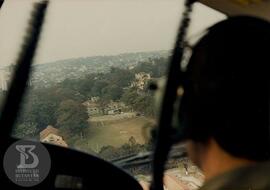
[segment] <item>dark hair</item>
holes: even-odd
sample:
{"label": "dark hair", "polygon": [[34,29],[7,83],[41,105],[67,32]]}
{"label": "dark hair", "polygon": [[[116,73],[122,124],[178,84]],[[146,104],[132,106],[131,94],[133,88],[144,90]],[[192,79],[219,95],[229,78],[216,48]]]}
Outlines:
{"label": "dark hair", "polygon": [[263,20],[245,16],[233,17],[219,23],[210,28],[208,32],[196,45],[193,50],[193,54],[189,62],[187,69],[187,78],[184,84],[185,93],[182,99],[180,120],[186,127],[187,138],[200,142],[204,142],[212,136],[222,148],[229,153],[235,156],[260,161],[269,159],[270,145],[269,105],[270,51],[270,24]]}

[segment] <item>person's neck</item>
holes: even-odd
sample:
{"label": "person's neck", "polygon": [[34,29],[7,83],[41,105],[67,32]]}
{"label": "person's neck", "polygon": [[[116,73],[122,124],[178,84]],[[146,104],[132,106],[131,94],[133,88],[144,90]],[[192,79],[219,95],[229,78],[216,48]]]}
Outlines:
{"label": "person's neck", "polygon": [[222,149],[220,147],[214,140],[210,142],[210,145],[208,150],[207,153],[202,161],[201,169],[204,171],[205,179],[208,180],[214,177],[231,170],[241,167],[250,165],[256,162],[247,159],[239,158],[233,156],[227,153]]}

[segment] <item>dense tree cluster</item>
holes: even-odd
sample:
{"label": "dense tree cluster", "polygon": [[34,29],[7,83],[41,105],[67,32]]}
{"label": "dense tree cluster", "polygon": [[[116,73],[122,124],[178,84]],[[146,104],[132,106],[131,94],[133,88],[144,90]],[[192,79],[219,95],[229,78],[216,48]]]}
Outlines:
{"label": "dense tree cluster", "polygon": [[131,86],[132,81],[134,81],[136,73],[142,72],[149,73],[151,77],[158,78],[165,75],[167,63],[167,59],[163,58],[154,59],[138,64],[134,69],[124,69],[112,67],[108,73],[95,73],[79,79],[68,79],[49,87],[40,88],[30,87],[24,100],[20,116],[17,122],[17,126],[14,131],[16,136],[32,137],[39,134],[38,133],[50,124],[66,132],[70,132],[78,134],[83,132],[88,126],[88,117],[85,106],[81,104],[92,97],[100,97],[100,102],[106,104],[109,100],[117,101],[121,101],[125,103],[135,111],[148,116],[154,116],[153,95],[147,88],[141,91]]}

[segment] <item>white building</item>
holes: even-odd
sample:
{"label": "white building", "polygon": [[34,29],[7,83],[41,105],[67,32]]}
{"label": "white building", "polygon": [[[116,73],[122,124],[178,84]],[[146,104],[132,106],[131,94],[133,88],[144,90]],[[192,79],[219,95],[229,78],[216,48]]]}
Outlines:
{"label": "white building", "polygon": [[143,90],[145,87],[145,86],[150,79],[151,79],[151,75],[149,73],[141,72],[136,74],[135,75],[135,80],[136,81],[132,82],[131,87],[135,87],[139,89],[139,90]]}
{"label": "white building", "polygon": [[0,89],[4,91],[8,90],[8,88],[10,77],[10,73],[7,71],[3,69],[0,69]]}
{"label": "white building", "polygon": [[55,128],[52,126],[48,126],[47,128],[40,132],[40,140],[41,142],[53,144],[65,147],[68,147],[67,143],[65,141],[62,136],[59,135],[59,130]]}
{"label": "white building", "polygon": [[90,100],[86,101],[82,104],[86,107],[88,115],[90,116],[99,115],[103,113],[101,107],[100,109],[100,105],[95,101]]}

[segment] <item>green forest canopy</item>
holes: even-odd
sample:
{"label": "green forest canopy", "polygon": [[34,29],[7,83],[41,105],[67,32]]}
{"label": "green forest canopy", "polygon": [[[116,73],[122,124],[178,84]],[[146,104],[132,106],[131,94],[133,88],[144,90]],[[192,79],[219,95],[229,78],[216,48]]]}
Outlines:
{"label": "green forest canopy", "polygon": [[151,117],[154,116],[153,95],[148,89],[143,90],[139,95],[137,89],[133,88],[129,88],[132,81],[134,81],[136,73],[144,72],[150,74],[152,78],[159,78],[165,75],[167,64],[167,59],[163,58],[159,58],[157,59],[150,59],[149,61],[141,63],[131,70],[112,67],[108,73],[98,73],[90,74],[83,78],[79,79],[67,79],[50,87],[40,88],[29,87],[28,93],[24,100],[20,116],[17,122],[17,125],[14,131],[16,136],[25,137],[33,137],[49,125],[52,125],[60,129],[67,131],[72,131],[78,133],[82,132],[88,125],[88,117],[85,106],[82,105],[83,102],[94,96],[100,97],[102,101],[108,102],[109,100],[118,101],[122,101],[133,108],[136,111]]}

